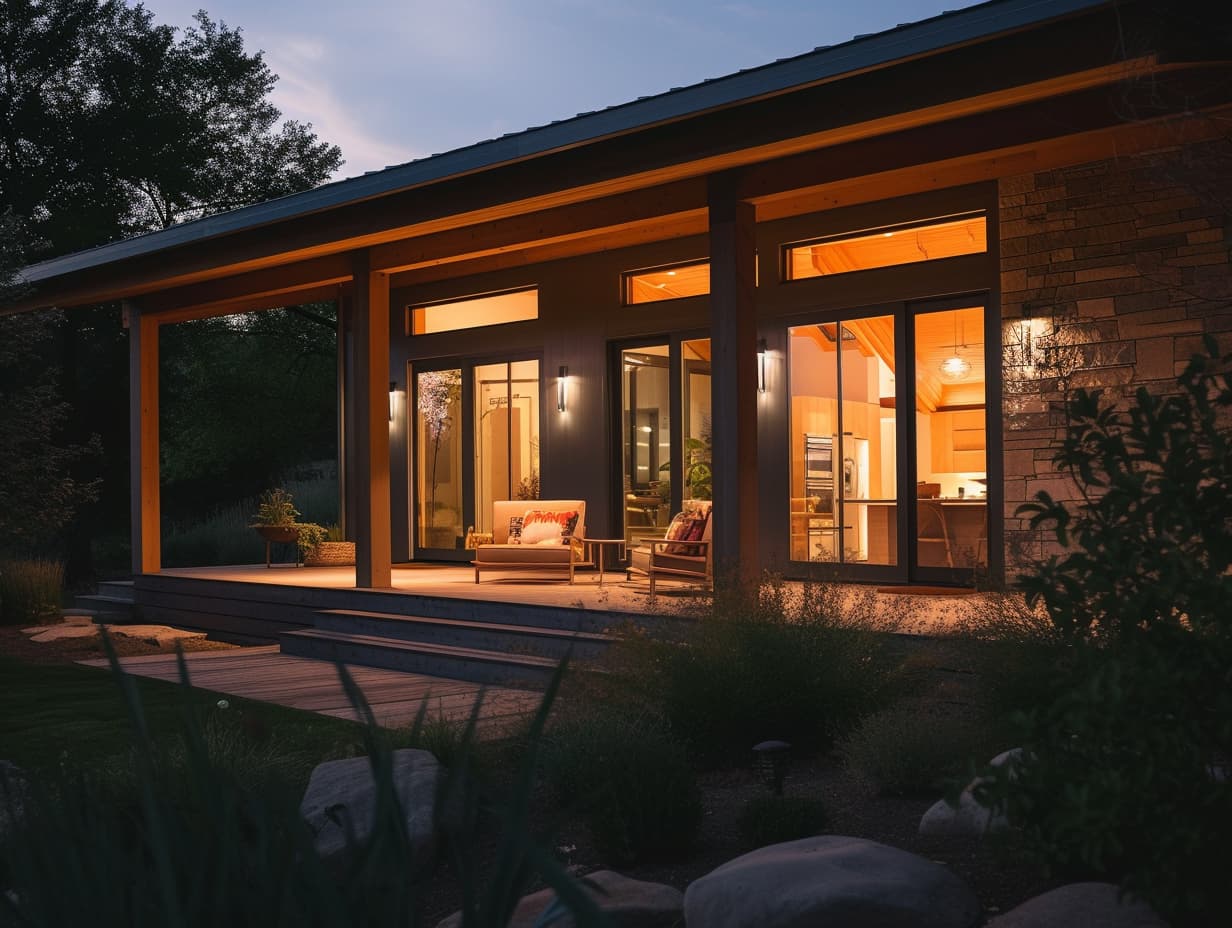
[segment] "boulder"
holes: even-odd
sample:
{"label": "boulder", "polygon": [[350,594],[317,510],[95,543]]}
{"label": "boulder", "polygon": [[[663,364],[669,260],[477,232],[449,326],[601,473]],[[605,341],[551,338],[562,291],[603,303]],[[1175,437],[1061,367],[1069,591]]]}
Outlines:
{"label": "boulder", "polygon": [[685,924],[702,928],[810,928],[821,925],[892,928],[969,928],[980,920],[982,909],[973,892],[945,867],[905,851],[859,838],[836,836],[818,836],[762,848],[728,862],[690,885],[685,894]]}
{"label": "boulder", "polygon": [[1166,923],[1145,903],[1133,897],[1121,897],[1116,884],[1089,882],[1064,886],[1031,899],[990,922],[988,928],[1167,928]]}
{"label": "boulder", "polygon": [[[633,880],[613,871],[599,871],[581,878],[582,885],[607,915],[612,928],[669,928],[680,923],[683,907],[683,894],[672,887],[662,884]],[[550,888],[522,897],[508,923],[508,928],[537,928],[540,916],[556,898],[556,892]],[[552,928],[574,928],[576,922],[566,908],[559,917],[550,922]],[[461,928],[463,913],[457,912],[437,924],[437,928]]]}
{"label": "boulder", "polygon": [[[315,848],[322,859],[333,864],[343,863],[349,859],[354,845],[366,842],[372,834],[376,807],[377,792],[369,758],[359,757],[321,763],[312,773],[300,807],[301,816],[315,833]],[[392,753],[392,769],[395,791],[405,826],[414,866],[423,872],[431,868],[435,852],[435,801],[441,773],[440,764],[430,752],[403,748]]]}
{"label": "boulder", "polygon": [[[920,822],[918,831],[921,835],[944,836],[967,836],[980,837],[992,832],[1004,831],[1010,826],[1002,813],[995,814],[975,800],[974,791],[986,778],[976,777],[959,794],[957,807],[946,800],[940,800],[926,811]],[[990,766],[997,767],[1017,761],[1021,756],[1021,749],[1015,748],[998,754],[990,762]]]}

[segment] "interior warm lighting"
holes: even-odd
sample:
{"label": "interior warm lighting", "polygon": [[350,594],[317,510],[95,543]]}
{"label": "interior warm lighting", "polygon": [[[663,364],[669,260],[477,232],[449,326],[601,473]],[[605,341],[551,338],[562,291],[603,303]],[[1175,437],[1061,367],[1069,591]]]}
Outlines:
{"label": "interior warm lighting", "polygon": [[948,382],[962,382],[971,372],[972,368],[970,363],[957,353],[943,361],[939,368],[942,379]]}
{"label": "interior warm lighting", "polygon": [[392,380],[389,384],[389,402],[388,413],[390,422],[394,421],[397,393],[397,383]]}
{"label": "interior warm lighting", "polygon": [[888,229],[879,229],[849,233],[791,245],[786,248],[786,269],[788,279],[795,280],[892,266],[985,252],[987,248],[986,217],[981,213],[924,220]]}
{"label": "interior warm lighting", "polygon": [[[942,361],[939,367],[941,379],[949,383],[955,383],[963,381],[970,375],[972,368],[971,363],[961,356],[959,345],[959,314],[954,312],[954,330],[953,354]],[[964,328],[961,349],[966,349]]]}
{"label": "interior warm lighting", "polygon": [[697,262],[689,264],[626,273],[622,276],[625,304],[635,304],[660,301],[708,294],[710,289],[710,262]]}
{"label": "interior warm lighting", "polygon": [[759,393],[765,393],[767,389],[766,366],[767,344],[765,339],[760,339],[758,345],[758,389]]}
{"label": "interior warm lighting", "polygon": [[535,287],[516,291],[472,297],[440,303],[409,307],[408,334],[423,335],[538,319],[538,291]]}
{"label": "interior warm lighting", "polygon": [[564,365],[559,366],[557,407],[559,412],[564,412],[567,408],[567,387],[569,378],[568,367]]}

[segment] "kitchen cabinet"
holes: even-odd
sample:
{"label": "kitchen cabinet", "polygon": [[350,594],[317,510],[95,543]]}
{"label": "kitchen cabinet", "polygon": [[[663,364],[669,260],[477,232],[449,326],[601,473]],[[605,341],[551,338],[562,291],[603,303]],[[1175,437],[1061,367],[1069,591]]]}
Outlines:
{"label": "kitchen cabinet", "polygon": [[930,422],[931,456],[932,472],[937,473],[986,472],[986,418],[984,409],[968,409],[932,413]]}

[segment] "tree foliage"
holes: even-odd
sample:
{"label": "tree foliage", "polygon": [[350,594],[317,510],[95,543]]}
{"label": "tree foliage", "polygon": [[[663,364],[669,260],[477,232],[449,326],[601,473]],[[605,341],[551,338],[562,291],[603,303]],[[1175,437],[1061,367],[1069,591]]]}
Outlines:
{"label": "tree foliage", "polygon": [[325,179],[342,164],[339,148],[317,140],[310,127],[291,121],[279,124],[280,113],[267,99],[276,81],[260,53],[246,53],[241,32],[198,12],[194,26],[182,32],[154,22],[151,12],[115,0],[0,0],[0,199],[23,218],[51,255],[69,252],[310,187]]}
{"label": "tree foliage", "polygon": [[[69,410],[58,397],[56,370],[45,363],[56,320],[55,315],[0,316],[0,448],[0,551],[38,552],[46,549],[70,520],[78,504],[93,498],[96,488],[93,482],[80,483],[72,476],[72,464],[95,450],[93,441],[80,445],[64,441],[61,433]],[[16,297],[21,289],[15,278],[20,265],[19,226],[11,214],[0,215],[0,303]]]}
{"label": "tree foliage", "polygon": [[[311,187],[326,180],[342,164],[339,148],[319,140],[308,126],[282,119],[268,97],[277,79],[259,53],[245,50],[242,32],[199,12],[190,28],[182,31],[156,23],[150,11],[122,0],[0,0],[0,209],[16,213],[28,231],[27,261],[69,253]],[[322,455],[321,428],[296,431],[306,420],[333,422],[334,354],[318,350],[319,326],[274,312],[269,318],[283,335],[265,361],[259,361],[225,322],[165,328],[164,378],[172,388],[164,398],[165,483],[171,500],[206,486],[215,497],[224,495],[243,454],[253,463],[236,495],[270,481],[267,448],[274,447],[273,465]],[[45,366],[61,375],[44,382],[45,428],[63,429],[78,446],[98,432],[104,452],[93,475],[70,461],[61,462],[79,486],[93,476],[101,478],[99,503],[80,512],[70,539],[70,573],[91,573],[90,538],[128,535],[128,466],[127,343],[117,306],[77,307],[44,320],[10,323],[40,333],[36,340]],[[0,462],[0,485],[12,485],[39,454],[31,447]],[[237,399],[242,396],[287,403],[283,410]],[[258,449],[253,432],[264,428],[270,443]],[[234,354],[229,356],[210,340],[219,338]],[[271,324],[240,325],[264,333]],[[200,416],[189,415],[187,404],[197,404]],[[270,350],[274,335],[259,343]],[[210,357],[210,367],[192,359]]]}
{"label": "tree foliage", "polygon": [[1232,459],[1229,455],[1232,395],[1228,380],[1230,357],[1218,358],[1209,339],[1207,356],[1194,357],[1169,397],[1139,390],[1128,410],[1118,410],[1095,392],[1076,391],[1068,403],[1070,423],[1055,460],[1074,477],[1082,493],[1076,506],[1043,495],[1021,509],[1068,547],[1021,583],[1032,599],[1044,602],[1061,644],[1041,682],[1039,702],[1021,715],[1022,761],[986,771],[981,798],[1005,810],[1025,846],[1057,877],[1116,879],[1177,925],[1223,925],[1232,902],[1226,876],[1226,842],[1232,827],[1232,620],[1227,609],[1232,591]]}

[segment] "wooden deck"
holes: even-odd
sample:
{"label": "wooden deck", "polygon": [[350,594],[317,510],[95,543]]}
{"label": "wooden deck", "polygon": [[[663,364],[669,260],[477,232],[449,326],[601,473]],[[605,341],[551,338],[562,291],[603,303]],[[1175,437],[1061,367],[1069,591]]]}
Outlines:
{"label": "wooden deck", "polygon": [[[185,654],[191,684],[199,688],[351,720],[359,720],[340,683],[336,669],[332,663],[280,654],[277,645]],[[530,690],[495,687],[410,673],[355,666],[349,670],[369,702],[378,724],[391,727],[410,725],[426,699],[429,716],[464,721],[469,717],[477,700],[481,698],[480,727],[482,734],[496,735],[538,708],[540,694]],[[179,682],[179,673],[175,655],[147,655],[120,659],[124,671],[137,676]],[[107,659],[82,661],[89,666],[107,666]]]}

